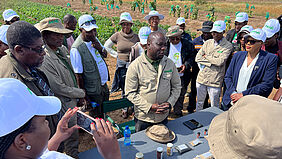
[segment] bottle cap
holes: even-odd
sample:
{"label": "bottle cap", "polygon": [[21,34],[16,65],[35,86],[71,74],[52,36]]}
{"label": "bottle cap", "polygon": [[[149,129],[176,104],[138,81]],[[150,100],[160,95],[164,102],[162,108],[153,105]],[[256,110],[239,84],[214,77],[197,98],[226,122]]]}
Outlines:
{"label": "bottle cap", "polygon": [[136,158],[143,158],[144,157],[143,153],[139,152],[137,153],[136,154]]}
{"label": "bottle cap", "polygon": [[163,148],[162,147],[158,147],[157,150],[157,152],[163,152]]}
{"label": "bottle cap", "polygon": [[167,146],[168,147],[173,147],[173,144],[172,143],[168,143]]}

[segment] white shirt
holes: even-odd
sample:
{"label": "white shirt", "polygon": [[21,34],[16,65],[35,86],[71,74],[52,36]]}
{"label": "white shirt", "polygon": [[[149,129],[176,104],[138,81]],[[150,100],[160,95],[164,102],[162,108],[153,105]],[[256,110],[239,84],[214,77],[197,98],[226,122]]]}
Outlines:
{"label": "white shirt", "polygon": [[247,66],[247,57],[248,59],[247,55],[242,66],[240,70],[238,80],[236,89],[238,93],[240,93],[246,90],[252,73],[254,67],[259,56],[259,52],[257,55],[250,64],[251,65]]}
{"label": "white shirt", "polygon": [[[97,64],[99,71],[99,72],[101,79],[101,85],[104,85],[108,80],[108,69],[105,62],[104,61],[101,56],[99,52],[93,47],[92,46],[92,42],[84,42],[86,45],[88,49],[91,53],[93,57]],[[71,63],[73,67],[75,73],[83,73],[83,67],[81,58],[80,54],[76,48],[72,48],[70,52],[70,57]]]}
{"label": "white shirt", "polygon": [[[169,58],[175,63],[176,67],[177,68],[181,67],[182,63],[181,56],[181,52],[182,44],[180,41],[178,44],[174,45],[171,42],[170,44],[170,48],[168,58]],[[180,76],[183,76],[183,73],[179,73]]]}
{"label": "white shirt", "polygon": [[65,154],[54,151],[49,151],[48,149],[37,159],[75,159]]}
{"label": "white shirt", "polygon": [[140,42],[137,42],[138,47],[137,45],[139,52],[140,55],[139,56],[145,51],[140,44]]}

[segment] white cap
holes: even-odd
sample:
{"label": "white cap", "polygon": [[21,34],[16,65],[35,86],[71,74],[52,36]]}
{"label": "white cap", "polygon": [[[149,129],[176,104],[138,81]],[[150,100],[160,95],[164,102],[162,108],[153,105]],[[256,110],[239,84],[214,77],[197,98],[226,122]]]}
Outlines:
{"label": "white cap", "polygon": [[138,36],[139,36],[140,42],[143,46],[144,45],[147,44],[147,40],[150,33],[151,33],[151,29],[148,27],[143,27],[141,28],[140,28]]}
{"label": "white cap", "polygon": [[2,25],[0,28],[0,41],[1,41],[7,45],[8,45],[6,34],[8,29],[10,25]]}
{"label": "white cap", "polygon": [[15,17],[19,17],[19,16],[16,12],[11,9],[8,9],[4,11],[2,17],[3,15],[4,21],[9,21]]}
{"label": "white cap", "polygon": [[[99,28],[98,27],[96,24],[96,20],[90,15],[83,15],[78,19],[79,27],[80,28],[82,28],[86,30],[86,31],[90,31],[95,28]],[[89,25],[85,25],[86,22],[90,22]],[[94,23],[91,23],[92,22]]]}
{"label": "white cap", "polygon": [[243,22],[248,21],[248,14],[244,12],[241,12],[237,14],[236,17],[235,22]]}
{"label": "white cap", "polygon": [[177,25],[185,24],[185,18],[181,17],[179,17],[176,22]]}
{"label": "white cap", "polygon": [[261,41],[265,42],[266,38],[266,34],[262,29],[258,28],[252,31],[248,34],[244,36],[244,38],[250,36],[255,39],[257,40],[261,40]]}
{"label": "white cap", "polygon": [[164,15],[158,13],[158,11],[150,11],[149,14],[144,17],[145,20],[149,20],[150,18],[154,16],[158,16],[160,20],[164,19]]}
{"label": "white cap", "polygon": [[261,29],[264,31],[265,31],[267,38],[270,38],[276,33],[280,30],[280,24],[278,20],[276,19],[269,19],[265,24],[263,28]]}
{"label": "white cap", "polygon": [[131,13],[125,12],[123,12],[120,16],[120,23],[122,21],[126,21],[132,23],[132,18],[130,14]]}
{"label": "white cap", "polygon": [[226,29],[226,25],[225,22],[220,20],[221,21],[215,21],[213,24],[212,30],[209,32],[216,32],[220,33],[224,31]]}
{"label": "white cap", "polygon": [[2,78],[0,81],[0,137],[4,136],[16,130],[22,126],[30,120],[30,119],[36,115],[44,116],[47,115],[51,115],[55,114],[60,111],[61,107],[61,103],[59,99],[53,96],[36,96],[28,87],[18,80],[13,78]]}
{"label": "white cap", "polygon": [[253,30],[253,27],[249,25],[244,25],[246,26],[243,26],[239,32],[239,33],[244,32],[248,34],[249,33]]}

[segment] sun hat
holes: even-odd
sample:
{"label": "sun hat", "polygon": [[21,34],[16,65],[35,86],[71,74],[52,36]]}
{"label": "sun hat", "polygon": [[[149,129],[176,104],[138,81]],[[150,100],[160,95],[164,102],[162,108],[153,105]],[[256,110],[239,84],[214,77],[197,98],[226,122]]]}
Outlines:
{"label": "sun hat", "polygon": [[157,142],[161,143],[165,143],[172,142],[176,137],[175,133],[167,128],[166,126],[162,124],[157,124],[159,125],[155,125],[148,127],[145,131],[146,135],[151,139]]}
{"label": "sun hat", "polygon": [[57,33],[66,34],[71,33],[74,31],[64,28],[64,27],[60,19],[59,18],[49,17],[50,18],[46,18],[40,21],[39,23],[35,24],[35,27],[41,32],[45,31],[49,31]]}
{"label": "sun hat", "polygon": [[151,33],[151,29],[148,27],[143,27],[141,28],[140,28],[138,36],[139,36],[140,42],[143,46],[144,45],[147,44],[147,40],[150,33]]}
{"label": "sun hat", "polygon": [[120,25],[125,22],[133,24],[132,18],[130,14],[131,13],[126,12],[122,12],[124,13],[121,13],[120,18],[120,20],[118,24]]}
{"label": "sun hat", "polygon": [[197,31],[208,32],[210,32],[213,26],[213,22],[211,21],[205,21],[204,23],[203,21],[202,28],[201,29],[197,29]]}
{"label": "sun hat", "polygon": [[16,12],[11,9],[8,9],[4,11],[2,15],[4,19],[4,21],[9,21],[13,19],[15,17],[19,17],[19,16]]}
{"label": "sun hat", "polygon": [[244,12],[241,12],[237,14],[235,20],[235,22],[241,22],[239,23],[243,22],[248,21],[248,14]]}
{"label": "sun hat", "polygon": [[265,42],[266,38],[266,34],[262,29],[258,28],[253,30],[250,32],[251,33],[245,35],[244,37],[246,40],[249,36],[257,40],[262,40],[260,41]]}
{"label": "sun hat", "polygon": [[179,17],[176,22],[177,25],[185,24],[185,18],[181,17]]}
{"label": "sun hat", "polygon": [[28,87],[18,80],[13,78],[2,78],[0,81],[0,128],[1,126],[0,133],[0,137],[4,136],[10,133],[24,125],[27,122],[34,116],[37,115],[42,116],[55,114],[60,111],[61,107],[61,102],[57,97],[51,96],[36,96]]}
{"label": "sun hat", "polygon": [[215,117],[212,121],[209,128],[207,137],[209,146],[212,153],[216,159],[229,159],[233,158],[240,159],[250,158],[257,159],[265,159],[282,158],[282,141],[281,143],[282,134],[280,131],[282,128],[282,106],[279,102],[256,95],[247,95],[238,100],[229,110]]}
{"label": "sun hat", "polygon": [[0,41],[1,41],[7,45],[8,45],[6,34],[8,29],[10,25],[2,25],[0,28]]}
{"label": "sun hat", "polygon": [[182,28],[181,30],[180,28],[177,24],[176,26],[172,26],[168,28],[168,32],[166,34],[167,37],[173,37],[181,35],[183,32]]}
{"label": "sun hat", "polygon": [[249,33],[253,30],[253,27],[249,25],[244,25],[246,26],[243,26],[240,30],[238,34],[243,33],[243,32],[248,34]]}
{"label": "sun hat", "polygon": [[150,18],[154,16],[158,16],[160,20],[164,19],[164,15],[158,13],[158,11],[150,11],[149,14],[144,17],[145,20],[149,20]]}
{"label": "sun hat", "polygon": [[226,25],[224,21],[218,20],[220,21],[215,21],[213,24],[213,26],[210,32],[216,32],[220,33],[224,31],[225,31],[226,27]]}
{"label": "sun hat", "polygon": [[95,28],[99,28],[98,27],[96,23],[96,20],[90,15],[83,15],[78,19],[79,27],[80,28],[82,28],[86,30],[86,31],[90,31]]}
{"label": "sun hat", "polygon": [[268,38],[270,38],[275,34],[280,31],[280,24],[278,20],[276,19],[269,19],[265,24],[263,28],[261,29],[264,31],[265,31],[267,39]]}

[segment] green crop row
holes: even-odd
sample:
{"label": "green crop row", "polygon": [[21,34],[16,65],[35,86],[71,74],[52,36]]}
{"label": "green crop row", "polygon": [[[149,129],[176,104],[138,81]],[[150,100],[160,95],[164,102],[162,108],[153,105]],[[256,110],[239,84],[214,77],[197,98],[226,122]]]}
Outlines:
{"label": "green crop row", "polygon": [[[122,29],[120,25],[118,25],[119,19],[119,17],[107,17],[85,12],[85,13],[79,11],[75,11],[70,8],[65,8],[60,6],[56,6],[45,4],[33,2],[25,0],[17,1],[19,0],[12,0],[8,2],[1,8],[1,14],[4,10],[5,9],[10,8],[16,11],[19,15],[21,19],[22,20],[26,21],[32,24],[36,24],[37,23],[41,20],[48,17],[56,17],[62,19],[67,14],[72,14],[78,19],[81,15],[86,14],[90,14],[96,19],[98,27],[97,32],[98,32],[99,40],[103,43],[113,34],[118,31]],[[133,25],[132,29],[136,34],[140,28],[144,26],[148,26],[148,24],[147,23],[136,20]],[[74,33],[75,37],[79,35],[78,25],[77,28],[75,32]],[[160,26],[166,30],[167,30],[169,26],[167,25],[162,25]]]}

